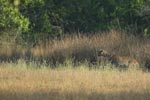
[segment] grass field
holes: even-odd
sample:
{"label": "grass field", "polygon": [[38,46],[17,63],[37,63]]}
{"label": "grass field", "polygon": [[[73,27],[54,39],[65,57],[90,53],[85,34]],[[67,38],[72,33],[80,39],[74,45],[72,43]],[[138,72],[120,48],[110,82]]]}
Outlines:
{"label": "grass field", "polygon": [[[150,72],[146,72],[146,70],[150,69],[150,50],[149,39],[142,37],[134,36],[125,34],[114,30],[110,32],[104,34],[89,36],[80,35],[70,36],[65,36],[60,39],[56,39],[50,40],[44,43],[40,42],[35,45],[35,47],[29,46],[25,47],[9,41],[5,43],[3,40],[0,46],[0,100],[150,100]],[[112,69],[109,64],[103,70],[102,66],[97,65],[96,69],[89,67],[90,62],[93,58],[97,58],[97,50],[102,49],[120,56],[127,56],[135,58],[140,64],[140,69],[131,69],[124,71],[120,71],[115,68]]]}
{"label": "grass field", "polygon": [[35,42],[35,45],[32,45],[32,42],[27,44],[21,41],[17,41],[10,36],[9,38],[6,38],[4,33],[4,37],[1,37],[3,40],[0,39],[0,62],[17,62],[17,60],[24,59],[29,61],[35,61],[38,63],[43,63],[43,62],[54,66],[55,67],[59,64],[63,64],[67,59],[71,59],[72,60],[74,64],[78,64],[78,62],[90,61],[97,58],[97,52],[99,49],[103,49],[109,52],[110,53],[115,54],[121,56],[129,56],[135,58],[142,66],[143,67],[150,67],[150,45],[150,41],[148,38],[144,37],[136,36],[129,33],[124,32],[122,31],[112,30],[108,32],[101,32],[94,35],[85,36],[87,35],[82,35],[82,33],[79,33],[75,35],[65,35],[59,38],[49,39],[51,40],[39,41]]}
{"label": "grass field", "polygon": [[64,68],[62,67],[54,69],[44,67],[37,69],[33,67],[28,67],[24,63],[12,64],[7,64],[5,63],[0,65],[0,100],[150,100],[150,73],[141,71],[142,70],[136,70],[120,71],[116,69],[100,69],[94,70],[96,69],[89,70],[86,66],[82,65],[78,68]]}

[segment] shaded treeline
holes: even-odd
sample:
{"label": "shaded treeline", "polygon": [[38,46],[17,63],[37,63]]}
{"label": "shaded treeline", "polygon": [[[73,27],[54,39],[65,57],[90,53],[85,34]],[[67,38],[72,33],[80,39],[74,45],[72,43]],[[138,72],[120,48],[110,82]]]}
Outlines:
{"label": "shaded treeline", "polygon": [[37,40],[41,39],[41,35],[46,38],[47,37],[55,37],[63,34],[68,32],[76,34],[76,32],[82,32],[85,34],[89,32],[95,32],[114,29],[122,29],[128,31],[132,33],[137,34],[148,36],[150,33],[149,28],[150,16],[149,11],[150,9],[149,4],[149,0],[125,0],[127,1],[122,0],[118,1],[119,0],[62,0],[26,0],[1,0],[0,3],[1,8],[0,9],[1,14],[0,19],[0,32],[8,30],[8,31],[15,30],[18,32],[16,35],[20,34],[23,39],[27,41],[32,40]]}

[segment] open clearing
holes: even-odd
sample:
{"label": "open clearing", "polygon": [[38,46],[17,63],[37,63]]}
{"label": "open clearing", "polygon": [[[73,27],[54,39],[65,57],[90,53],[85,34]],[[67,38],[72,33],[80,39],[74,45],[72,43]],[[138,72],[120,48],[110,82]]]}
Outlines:
{"label": "open clearing", "polygon": [[0,69],[0,100],[150,100],[150,73],[146,72],[143,72],[139,70],[131,71],[125,71],[123,72],[115,70],[90,70],[82,68],[76,69],[67,69],[63,68],[53,69],[43,68],[39,69],[29,68],[15,68],[3,66],[1,66]]}

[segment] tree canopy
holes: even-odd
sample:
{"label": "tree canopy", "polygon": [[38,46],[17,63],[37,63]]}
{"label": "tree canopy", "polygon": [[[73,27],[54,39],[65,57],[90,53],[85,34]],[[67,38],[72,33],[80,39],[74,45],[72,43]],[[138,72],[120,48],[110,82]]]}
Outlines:
{"label": "tree canopy", "polygon": [[47,34],[50,36],[56,36],[63,33],[80,32],[86,33],[87,32],[95,32],[109,30],[114,28],[117,29],[123,29],[129,31],[131,31],[138,34],[142,34],[149,35],[150,33],[150,28],[149,24],[150,20],[150,5],[149,7],[150,0],[0,0],[0,31],[12,29],[16,29],[16,30],[20,31],[21,34],[26,34],[35,35],[40,33],[41,35]]}

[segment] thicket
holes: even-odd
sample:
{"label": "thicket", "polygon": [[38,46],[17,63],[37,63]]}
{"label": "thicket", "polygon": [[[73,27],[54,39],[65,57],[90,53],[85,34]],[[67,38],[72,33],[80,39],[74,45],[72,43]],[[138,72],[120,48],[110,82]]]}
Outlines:
{"label": "thicket", "polygon": [[114,28],[117,29],[123,29],[129,31],[129,32],[148,36],[150,33],[150,29],[149,25],[150,19],[150,11],[149,0],[0,0],[0,31],[16,30],[18,34],[20,34],[21,35],[23,39],[28,39],[33,40],[40,39],[42,36],[45,41],[45,38],[58,36],[65,33],[70,33],[74,32],[75,33],[79,32],[86,33],[101,31],[109,30]]}

